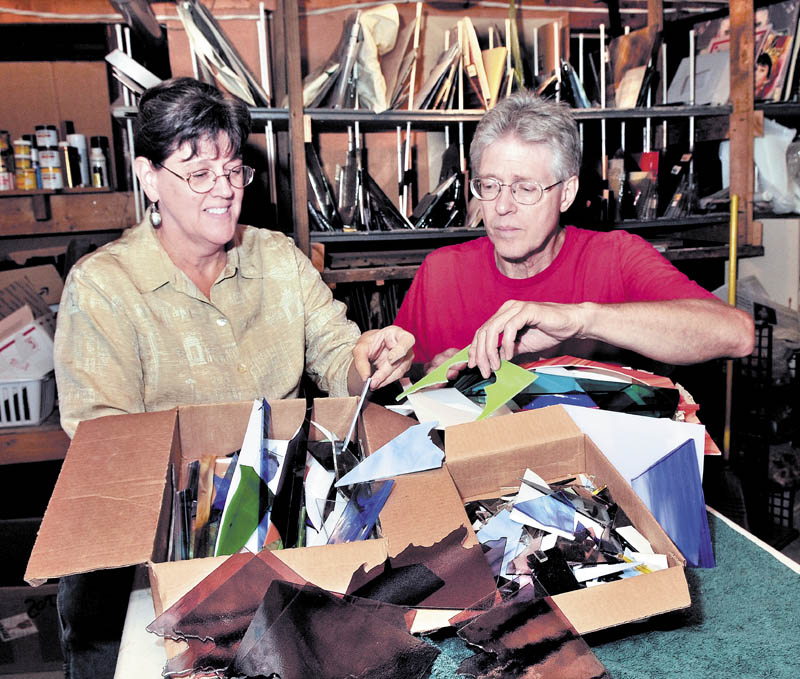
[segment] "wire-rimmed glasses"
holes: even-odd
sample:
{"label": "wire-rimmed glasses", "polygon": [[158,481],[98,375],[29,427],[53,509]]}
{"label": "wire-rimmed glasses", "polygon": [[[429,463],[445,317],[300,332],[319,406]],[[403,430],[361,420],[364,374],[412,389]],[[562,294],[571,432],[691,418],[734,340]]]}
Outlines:
{"label": "wire-rimmed glasses", "polygon": [[187,182],[190,189],[195,192],[201,194],[207,193],[211,191],[215,185],[218,178],[225,177],[231,186],[235,188],[243,188],[250,184],[253,180],[255,172],[254,168],[244,165],[240,165],[220,174],[216,174],[212,170],[206,169],[198,170],[191,173],[187,176],[180,175],[162,164],[157,165],[166,170],[175,176]]}
{"label": "wire-rimmed glasses", "polygon": [[512,196],[517,203],[525,205],[534,205],[541,200],[545,192],[562,183],[562,179],[548,186],[544,187],[538,182],[530,180],[518,180],[509,184],[503,183],[494,178],[486,178],[476,177],[469,180],[470,189],[473,195],[481,201],[488,201],[496,199],[504,186],[510,187]]}

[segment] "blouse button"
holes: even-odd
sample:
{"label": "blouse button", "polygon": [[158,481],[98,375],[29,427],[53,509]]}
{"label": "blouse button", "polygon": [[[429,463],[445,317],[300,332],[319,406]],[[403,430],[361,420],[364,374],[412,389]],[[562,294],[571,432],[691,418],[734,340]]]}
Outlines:
{"label": "blouse button", "polygon": [[221,327],[227,325],[227,319],[223,318],[218,318],[216,321],[217,325]]}
{"label": "blouse button", "polygon": [[243,374],[243,373],[247,372],[247,367],[245,364],[241,363],[238,366],[238,371]]}

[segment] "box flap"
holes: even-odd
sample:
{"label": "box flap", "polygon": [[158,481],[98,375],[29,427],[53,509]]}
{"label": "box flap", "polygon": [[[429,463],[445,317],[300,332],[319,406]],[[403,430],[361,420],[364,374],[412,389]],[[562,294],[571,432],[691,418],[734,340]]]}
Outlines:
{"label": "box flap", "polygon": [[564,593],[554,596],[553,600],[581,635],[630,622],[644,619],[653,615],[686,608],[692,604],[683,568],[675,566],[665,570],[657,571],[646,575],[603,584],[599,586]]}
{"label": "box flap", "polygon": [[[537,472],[544,478],[555,479],[584,468],[583,434],[560,405],[486,419],[448,428],[446,434],[446,465],[464,501],[469,501],[478,497],[501,494],[501,488],[510,484],[518,484],[527,467],[535,466]],[[535,451],[535,458],[530,454]]]}
{"label": "box flap", "polygon": [[[353,573],[365,563],[369,569],[383,562],[387,556],[386,540],[368,540],[363,541],[316,547],[298,548],[274,551],[276,556],[299,575],[316,585],[335,592],[345,592]],[[226,560],[228,556],[149,564],[151,586],[157,616],[167,609]]]}
{"label": "box flap", "polygon": [[[467,527],[467,535],[464,544],[469,547],[478,541],[463,509],[463,503],[449,473],[443,468],[428,471],[398,476],[394,478],[395,485],[381,514],[381,530],[389,539],[389,554],[393,557],[410,544],[421,546],[429,546],[462,525]],[[362,414],[360,441],[367,455],[375,451],[410,427],[419,424],[416,420],[393,412],[377,404],[368,404]],[[433,442],[438,442],[438,435],[432,431]]]}
{"label": "box flap", "polygon": [[147,562],[152,556],[156,537],[159,532],[159,517],[168,483],[167,472],[173,447],[177,445],[177,410],[159,412],[110,416],[81,422],[68,451],[41,525],[27,568],[25,579],[32,584],[40,584],[49,578],[94,570],[119,567]]}

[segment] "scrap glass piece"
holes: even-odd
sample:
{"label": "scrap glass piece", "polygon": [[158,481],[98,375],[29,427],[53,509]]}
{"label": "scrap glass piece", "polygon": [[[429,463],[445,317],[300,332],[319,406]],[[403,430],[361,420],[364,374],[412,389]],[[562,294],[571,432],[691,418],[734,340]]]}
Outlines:
{"label": "scrap glass piece", "polygon": [[528,556],[528,563],[535,578],[549,595],[553,596],[566,592],[580,589],[580,585],[577,580],[560,550],[554,547],[543,552],[537,552]]}
{"label": "scrap glass piece", "polygon": [[309,585],[298,587],[288,583],[277,581],[271,584],[240,646],[232,667],[233,674],[258,677],[278,676],[282,679],[339,679],[343,677],[380,677],[384,679],[411,679],[426,677],[439,651],[409,634],[406,630],[386,623],[385,619],[319,588]]}
{"label": "scrap glass piece", "polygon": [[500,677],[507,679],[534,677],[541,679],[610,679],[608,672],[576,630],[549,597],[536,598],[531,588],[526,587],[468,623],[458,631],[458,635],[468,643],[481,649],[480,653],[463,661],[458,670],[459,674],[485,679]]}
{"label": "scrap glass piece", "polygon": [[511,512],[507,509],[503,509],[492,517],[486,523],[476,534],[479,541],[485,543],[501,540],[505,540],[505,550],[499,575],[506,577],[509,564],[523,548],[520,542],[523,528],[522,524],[511,519]]}
{"label": "scrap glass piece", "polygon": [[687,564],[693,567],[713,568],[715,564],[701,480],[697,463],[694,441],[689,439],[659,460],[646,470],[632,479],[631,485],[659,523],[687,560]]}
{"label": "scrap glass piece", "polygon": [[202,558],[210,556],[210,552],[213,543],[210,543],[211,528],[209,522],[211,518],[214,487],[214,469],[217,457],[213,455],[207,455],[200,459],[198,473],[198,488],[196,512],[193,529],[194,538],[192,554],[194,558]]}
{"label": "scrap glass piece", "polygon": [[249,553],[234,554],[146,627],[149,632],[165,637],[187,641],[194,640],[203,643],[190,643],[187,651],[171,660],[166,668],[173,674],[185,674],[195,671],[223,670],[228,667],[270,583],[275,580],[304,584],[305,580],[282,562],[272,552],[265,550],[256,555]]}
{"label": "scrap glass piece", "polygon": [[296,547],[300,530],[300,515],[303,504],[303,482],[310,426],[310,406],[303,422],[294,436],[288,443],[283,463],[275,487],[275,495],[271,505],[270,519],[279,534],[283,548]]}
{"label": "scrap glass piece", "polygon": [[[522,407],[523,410],[532,410],[557,405],[572,405],[580,407],[598,408],[597,404],[588,394],[581,392],[569,392],[562,394],[545,394],[532,396]],[[514,401],[519,405],[521,399],[517,396]]]}
{"label": "scrap glass piece", "polygon": [[351,593],[353,596],[380,601],[397,605],[413,607],[418,605],[444,585],[444,581],[422,563],[393,567],[388,559],[382,573]]}
{"label": "scrap glass piece", "polygon": [[215,486],[214,499],[212,505],[212,510],[220,513],[223,511],[234,473],[238,464],[239,450],[231,454],[231,459],[223,477],[215,476],[214,481]]}
{"label": "scrap glass piece", "polygon": [[442,467],[445,452],[431,441],[430,432],[436,422],[425,422],[410,427],[363,460],[357,467],[339,479],[335,485],[339,487],[421,471]]}
{"label": "scrap glass piece", "polygon": [[233,554],[243,548],[252,534],[257,530],[263,513],[259,510],[267,511],[267,507],[261,499],[269,497],[270,493],[266,485],[253,468],[247,465],[239,464],[239,482],[228,502],[220,526],[215,556]]}
{"label": "scrap glass piece", "polygon": [[502,360],[499,368],[495,373],[495,383],[485,386],[486,400],[486,405],[477,419],[480,420],[486,418],[516,396],[519,392],[536,379],[536,375],[508,361]]}
{"label": "scrap glass piece", "polygon": [[457,364],[466,362],[468,358],[469,347],[465,347],[449,359],[436,368],[398,395],[396,399],[398,402],[409,395],[423,388],[447,382],[447,373],[450,367]]}
{"label": "scrap glass piece", "polygon": [[[490,606],[497,593],[495,581],[478,543],[467,547],[463,543],[467,536],[467,529],[461,526],[431,546],[410,545],[387,561],[393,569],[415,564],[423,564],[445,584],[415,606],[423,608],[466,609],[478,605],[483,607]],[[354,573],[347,589],[348,593],[355,592],[383,573],[387,563],[382,563],[367,571],[363,566]]]}
{"label": "scrap glass piece", "polygon": [[491,569],[493,575],[496,579],[504,576],[502,568],[506,550],[507,538],[497,538],[499,539],[487,540],[481,543],[484,552],[484,556]]}
{"label": "scrap glass piece", "polygon": [[350,498],[343,513],[328,539],[328,544],[348,542],[367,539],[375,526],[380,512],[384,505],[394,485],[394,481],[389,479],[385,481],[369,483],[357,484],[351,488]]}
{"label": "scrap glass piece", "polygon": [[554,529],[570,535],[574,532],[576,512],[574,508],[565,503],[561,498],[556,498],[555,493],[515,503],[514,508],[535,521],[542,529]]}

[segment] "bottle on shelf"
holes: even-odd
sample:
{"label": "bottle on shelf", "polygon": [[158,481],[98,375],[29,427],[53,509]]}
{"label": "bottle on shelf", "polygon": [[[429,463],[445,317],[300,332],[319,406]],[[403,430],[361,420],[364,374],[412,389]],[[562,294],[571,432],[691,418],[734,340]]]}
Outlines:
{"label": "bottle on shelf", "polygon": [[107,160],[105,150],[108,141],[106,137],[102,136],[91,136],[90,162],[92,181],[92,186],[99,188],[109,188]]}
{"label": "bottle on shelf", "polygon": [[15,185],[15,167],[14,150],[11,144],[10,135],[7,130],[0,130],[0,191],[5,191],[12,190]]}

